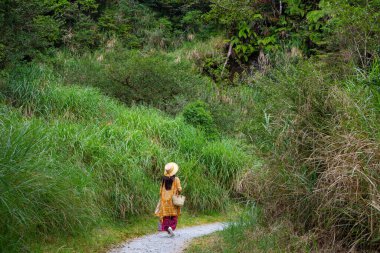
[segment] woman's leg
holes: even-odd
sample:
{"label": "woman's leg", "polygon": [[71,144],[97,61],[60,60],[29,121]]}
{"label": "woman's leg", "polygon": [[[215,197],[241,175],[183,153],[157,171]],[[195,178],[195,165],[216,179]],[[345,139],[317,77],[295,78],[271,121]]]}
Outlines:
{"label": "woman's leg", "polygon": [[171,223],[171,221],[170,216],[166,216],[163,218],[162,227],[162,231],[164,231],[168,232],[168,228],[170,227]]}
{"label": "woman's leg", "polygon": [[[177,216],[167,216],[163,218],[162,229],[162,231],[166,231],[171,234],[172,234],[172,230],[173,231],[176,229],[178,218]],[[170,232],[169,228],[170,226],[171,230]]]}
{"label": "woman's leg", "polygon": [[178,219],[178,217],[176,216],[172,216],[170,222],[170,228],[171,226],[172,230],[175,230],[177,225]]}

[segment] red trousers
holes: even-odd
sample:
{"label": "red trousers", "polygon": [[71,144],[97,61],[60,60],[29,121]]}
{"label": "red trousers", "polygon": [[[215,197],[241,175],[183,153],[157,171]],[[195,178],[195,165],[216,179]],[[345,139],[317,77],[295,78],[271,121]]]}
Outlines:
{"label": "red trousers", "polygon": [[177,225],[178,219],[178,217],[176,216],[165,216],[163,219],[163,221],[161,225],[161,231],[167,231],[170,226],[173,230],[175,230]]}

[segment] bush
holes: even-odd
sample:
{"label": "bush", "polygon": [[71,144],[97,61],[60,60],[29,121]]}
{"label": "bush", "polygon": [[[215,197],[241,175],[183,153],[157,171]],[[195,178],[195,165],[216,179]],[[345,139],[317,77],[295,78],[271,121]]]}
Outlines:
{"label": "bush", "polygon": [[29,60],[37,56],[51,47],[57,42],[59,35],[60,22],[44,14],[48,11],[48,7],[40,1],[32,0],[30,1],[18,0],[13,2],[5,1],[0,2],[0,32],[2,35],[0,38],[0,66],[4,66],[10,62],[16,62],[22,60]]}
{"label": "bush", "polygon": [[331,1],[320,1],[321,12],[329,16],[326,26],[326,39],[331,51],[340,51],[340,57],[347,61],[352,61],[363,68],[368,68],[373,60],[379,57],[380,50],[378,41],[380,40],[380,25],[378,21],[379,19],[380,3],[378,0],[372,1],[360,1],[353,3],[346,0],[335,0]]}
{"label": "bush", "polygon": [[99,52],[98,54],[88,55],[78,58],[71,57],[65,54],[61,54],[58,60],[54,62],[55,68],[63,77],[65,84],[71,85],[76,84],[88,86],[93,86],[101,89],[106,94],[117,98],[128,105],[139,104],[150,105],[156,107],[172,114],[179,112],[185,103],[193,98],[202,89],[199,87],[210,86],[210,81],[192,72],[191,67],[185,62],[177,62],[170,57],[159,53],[151,55],[135,51],[126,51],[123,49],[118,48],[109,52]]}
{"label": "bush", "polygon": [[183,111],[183,115],[185,122],[189,124],[199,128],[206,132],[211,138],[217,137],[218,134],[210,112],[207,107],[207,104],[201,101],[196,101],[189,104],[185,107]]}

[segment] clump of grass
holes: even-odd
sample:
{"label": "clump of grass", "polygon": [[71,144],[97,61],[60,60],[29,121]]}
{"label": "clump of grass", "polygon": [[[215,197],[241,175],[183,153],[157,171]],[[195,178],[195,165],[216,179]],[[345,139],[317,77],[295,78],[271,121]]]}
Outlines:
{"label": "clump of grass", "polygon": [[53,133],[48,131],[41,121],[22,122],[18,116],[10,114],[2,105],[0,116],[0,130],[1,134],[0,141],[1,148],[0,155],[0,187],[1,191],[0,202],[0,248],[7,252],[15,251],[21,247],[28,250],[24,242],[30,238],[59,233],[74,234],[79,232],[94,222],[99,214],[99,209],[95,203],[95,191],[96,187],[93,183],[91,178],[75,164],[65,163],[56,158],[56,154],[51,153],[50,142]]}
{"label": "clump of grass", "polygon": [[201,161],[204,163],[209,165],[207,173],[214,178],[218,180],[220,184],[225,185],[229,185],[232,187],[235,180],[241,168],[246,168],[251,166],[249,158],[245,152],[241,149],[236,147],[236,143],[229,141],[223,140],[220,142],[214,142],[209,144],[203,148],[202,152]]}
{"label": "clump of grass", "polygon": [[59,85],[60,79],[58,79],[48,67],[31,64],[20,66],[7,73],[7,82],[4,86],[2,91],[9,103],[21,109],[24,115],[29,116],[33,114],[43,115],[47,115],[51,117],[58,116],[62,116],[69,119],[89,119],[95,116],[99,117],[102,116],[106,118],[108,114],[107,111],[111,111],[115,109],[116,103],[108,98],[103,96],[96,90],[88,88],[79,89],[75,86],[69,87],[63,87]]}
{"label": "clump of grass", "polygon": [[187,253],[200,253],[213,252],[218,253],[239,252],[243,253],[256,252],[312,252],[316,249],[316,245],[310,246],[314,240],[313,235],[301,237],[296,235],[292,226],[289,222],[281,221],[271,221],[271,224],[268,224],[264,216],[263,210],[254,205],[242,212],[240,218],[231,222],[229,226],[224,230],[216,234],[195,240],[190,245],[185,251]]}

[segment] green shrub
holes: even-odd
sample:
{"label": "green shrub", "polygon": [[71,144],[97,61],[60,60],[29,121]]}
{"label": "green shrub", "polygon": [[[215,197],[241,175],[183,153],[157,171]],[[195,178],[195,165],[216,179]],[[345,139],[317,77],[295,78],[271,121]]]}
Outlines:
{"label": "green shrub", "polygon": [[363,68],[368,68],[376,57],[379,57],[379,52],[380,28],[379,19],[380,3],[378,0],[372,1],[361,1],[353,3],[346,0],[334,0],[330,1],[321,1],[320,4],[321,12],[327,14],[329,18],[326,25],[327,27],[325,34],[326,38],[326,42],[329,46],[331,51],[339,50],[342,55],[337,57],[345,58],[344,61],[352,61]]}
{"label": "green shrub", "polygon": [[208,109],[207,104],[201,101],[196,101],[189,104],[185,107],[183,111],[183,115],[185,122],[201,129],[207,133],[211,138],[217,137],[218,134],[211,114],[209,110]]}
{"label": "green shrub", "polygon": [[188,12],[182,17],[181,22],[186,28],[187,31],[192,32],[198,32],[202,25],[202,12],[199,10],[193,10]]}
{"label": "green shrub", "polygon": [[199,93],[202,86],[210,86],[210,81],[197,74],[193,73],[190,66],[185,62],[177,62],[172,58],[166,55],[158,53],[151,55],[135,51],[128,51],[118,48],[109,52],[102,52],[92,55],[85,55],[79,58],[62,54],[54,64],[57,71],[63,76],[64,82],[69,85],[76,84],[88,86],[93,86],[101,89],[106,94],[117,98],[128,105],[139,104],[150,105],[156,107],[172,114],[179,112],[187,101],[192,100],[195,94]]}

